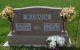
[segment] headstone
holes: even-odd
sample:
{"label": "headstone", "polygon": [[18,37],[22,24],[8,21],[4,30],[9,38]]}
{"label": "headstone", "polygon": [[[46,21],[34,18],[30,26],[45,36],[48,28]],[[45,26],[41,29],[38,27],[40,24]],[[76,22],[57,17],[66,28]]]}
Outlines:
{"label": "headstone", "polygon": [[9,40],[9,45],[14,46],[18,46],[22,45],[27,46],[46,46],[46,40],[48,36],[51,36],[55,34],[60,34],[62,29],[63,29],[62,24],[62,19],[59,15],[59,13],[60,13],[62,8],[49,7],[43,6],[34,6],[30,7],[20,8],[15,8],[14,10],[14,14],[15,14],[13,19],[12,28],[12,32],[10,32],[8,36],[9,38],[8,42]]}

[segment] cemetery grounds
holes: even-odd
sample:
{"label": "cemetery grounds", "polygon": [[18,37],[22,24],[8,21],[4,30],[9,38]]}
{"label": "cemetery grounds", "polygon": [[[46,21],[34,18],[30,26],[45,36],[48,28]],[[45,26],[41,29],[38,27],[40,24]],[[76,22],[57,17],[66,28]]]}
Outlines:
{"label": "cemetery grounds", "polygon": [[[63,7],[61,8],[66,7],[71,5],[74,6],[76,8],[76,12],[75,19],[70,22],[66,22],[69,23],[67,25],[67,29],[69,33],[69,35],[73,43],[74,47],[72,48],[64,48],[64,50],[71,50],[69,49],[76,50],[80,50],[80,38],[79,40],[80,36],[80,26],[79,22],[80,16],[80,0],[0,0],[0,13],[1,11],[6,5],[10,5],[15,8],[20,7],[34,6],[45,6],[58,7]],[[3,43],[7,41],[7,35],[10,31],[9,23],[7,19],[2,19],[0,15],[0,50],[12,50],[10,48],[6,48],[1,45],[5,44]],[[46,50],[46,48],[42,47],[41,48],[27,47],[26,48],[22,47],[17,47],[18,49],[21,50],[34,50],[32,49],[37,50]],[[15,49],[14,48],[14,50],[15,50]],[[15,48],[16,48],[16,47],[15,47]]]}

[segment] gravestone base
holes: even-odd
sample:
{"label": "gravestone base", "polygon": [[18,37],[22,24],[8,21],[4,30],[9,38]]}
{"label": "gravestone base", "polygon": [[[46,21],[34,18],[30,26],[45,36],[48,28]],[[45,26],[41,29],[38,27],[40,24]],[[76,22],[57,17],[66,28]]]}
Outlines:
{"label": "gravestone base", "polygon": [[24,36],[20,35],[22,36],[18,35],[13,35],[11,31],[8,35],[8,42],[10,46],[30,46],[41,47],[42,46],[47,47],[46,42],[47,36],[30,36],[22,35]]}
{"label": "gravestone base", "polygon": [[[12,33],[11,31],[8,35],[8,42],[5,43],[6,46],[26,46],[29,47],[29,46],[40,47],[42,46],[47,47],[47,45],[45,44],[47,44],[46,41],[46,40],[48,36],[33,36],[21,35],[16,35],[12,34]],[[68,40],[67,42],[67,44],[68,42],[67,47],[70,47],[72,44],[70,38],[66,39]],[[8,45],[6,45],[6,44],[7,44]]]}

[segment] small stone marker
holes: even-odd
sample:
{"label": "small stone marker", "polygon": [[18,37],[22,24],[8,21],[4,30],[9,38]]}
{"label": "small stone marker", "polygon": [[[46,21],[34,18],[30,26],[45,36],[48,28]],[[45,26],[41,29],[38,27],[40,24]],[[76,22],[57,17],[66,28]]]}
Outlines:
{"label": "small stone marker", "polygon": [[27,46],[38,46],[36,47],[41,46],[46,46],[46,38],[49,36],[51,36],[55,34],[60,34],[62,29],[63,29],[62,26],[62,19],[59,15],[59,13],[60,13],[62,8],[47,7],[45,6],[31,6],[33,7],[19,8],[15,8],[14,11],[15,16],[14,16],[13,20],[13,24],[12,28],[13,28],[12,32],[8,35],[9,38],[8,43],[9,41],[9,45],[14,46],[18,46],[22,45]]}

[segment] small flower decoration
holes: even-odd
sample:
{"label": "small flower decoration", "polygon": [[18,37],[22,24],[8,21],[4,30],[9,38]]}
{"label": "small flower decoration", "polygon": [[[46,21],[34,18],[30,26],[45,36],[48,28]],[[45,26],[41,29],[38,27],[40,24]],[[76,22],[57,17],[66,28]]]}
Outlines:
{"label": "small flower decoration", "polygon": [[71,21],[72,21],[73,17],[73,16],[75,13],[75,7],[69,6],[71,7],[67,7],[63,8],[60,14],[60,16],[62,16],[64,20],[66,17],[66,20]]}
{"label": "small flower decoration", "polygon": [[3,18],[7,18],[11,23],[13,16],[13,8],[9,6],[6,6],[2,11],[0,14]]}

